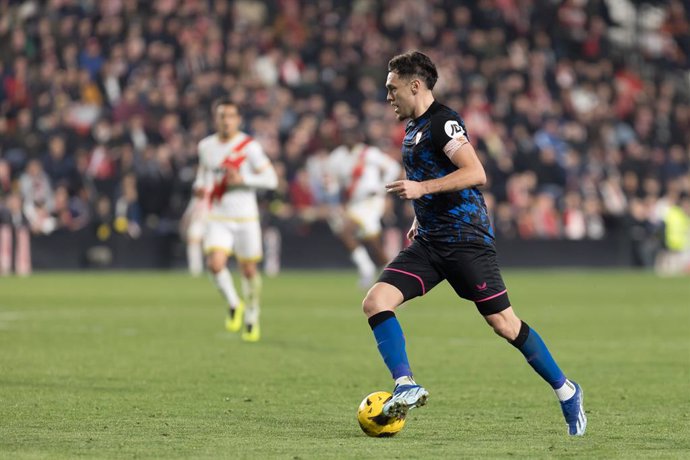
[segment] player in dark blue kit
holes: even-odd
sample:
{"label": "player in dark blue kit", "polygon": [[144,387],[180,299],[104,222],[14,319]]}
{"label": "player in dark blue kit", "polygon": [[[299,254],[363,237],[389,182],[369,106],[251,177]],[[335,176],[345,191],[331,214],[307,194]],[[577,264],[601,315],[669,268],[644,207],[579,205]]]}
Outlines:
{"label": "player in dark blue kit", "polygon": [[409,409],[425,405],[429,392],[414,381],[405,348],[405,338],[394,311],[403,302],[426,293],[443,280],[447,280],[459,296],[472,301],[494,331],[520,350],[534,370],[553,388],[560,402],[570,435],[584,435],[587,421],[583,407],[583,392],[579,386],[565,377],[539,335],[516,315],[512,307],[497,263],[493,233],[482,194],[477,188],[486,182],[485,172],[469,139],[463,121],[457,113],[434,100],[432,90],[438,77],[436,67],[426,55],[415,51],[394,57],[389,63],[386,85],[388,102],[392,105],[399,120],[409,119],[402,148],[402,156],[407,178],[386,185],[387,191],[414,203],[415,219],[407,237],[414,241],[388,265],[363,301],[363,308],[374,334],[380,352],[395,381],[394,395],[384,406],[384,414],[391,416],[404,416]]}

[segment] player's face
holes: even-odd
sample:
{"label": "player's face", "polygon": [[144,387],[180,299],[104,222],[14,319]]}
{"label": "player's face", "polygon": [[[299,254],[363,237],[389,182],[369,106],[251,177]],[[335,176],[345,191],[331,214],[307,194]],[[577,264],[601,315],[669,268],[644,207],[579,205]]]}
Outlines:
{"label": "player's face", "polygon": [[397,73],[389,72],[386,81],[387,97],[387,101],[392,105],[399,121],[412,117],[414,112],[414,97],[412,90],[411,80],[401,79]]}
{"label": "player's face", "polygon": [[241,117],[236,106],[232,105],[221,105],[216,108],[215,119],[216,129],[222,138],[228,138],[234,136],[239,131],[239,127],[241,123]]}

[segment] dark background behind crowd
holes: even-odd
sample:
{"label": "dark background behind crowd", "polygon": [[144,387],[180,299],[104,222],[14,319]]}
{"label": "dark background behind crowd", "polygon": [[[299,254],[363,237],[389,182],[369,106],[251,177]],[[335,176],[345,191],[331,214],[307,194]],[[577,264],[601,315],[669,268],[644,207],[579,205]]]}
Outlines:
{"label": "dark background behind crowd", "polygon": [[[397,159],[404,128],[385,101],[386,64],[393,55],[415,48],[427,53],[438,65],[440,76],[434,96],[460,112],[490,177],[484,190],[498,236],[504,239],[599,239],[611,234],[655,241],[666,210],[690,189],[690,1],[682,0],[647,2],[624,0],[481,0],[475,1],[413,0],[297,1],[92,0],[0,1],[0,220],[29,226],[34,235],[89,229],[105,240],[113,231],[134,239],[145,233],[174,234],[188,200],[195,171],[197,142],[212,131],[211,102],[228,94],[242,106],[244,129],[257,138],[275,164],[281,180],[278,191],[264,197],[268,220],[306,225],[323,217],[327,197],[322,180],[323,158],[338,144],[341,127],[359,125],[367,140]],[[386,224],[406,228],[411,221],[410,207],[391,199]],[[651,252],[639,254],[639,264],[651,264]]]}

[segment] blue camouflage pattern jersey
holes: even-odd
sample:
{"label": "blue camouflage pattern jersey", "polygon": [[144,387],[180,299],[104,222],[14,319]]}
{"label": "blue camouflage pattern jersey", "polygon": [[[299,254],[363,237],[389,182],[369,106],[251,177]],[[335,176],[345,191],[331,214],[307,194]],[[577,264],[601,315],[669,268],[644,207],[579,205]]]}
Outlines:
{"label": "blue camouflage pattern jersey", "polygon": [[[494,245],[494,235],[483,196],[476,186],[458,191],[425,195],[413,201],[414,208],[418,223],[418,237],[434,242],[475,242]],[[421,117],[408,121],[402,147],[402,158],[408,180],[420,182],[444,177],[458,169],[445,154],[443,149],[446,143],[460,134],[468,137],[463,120],[458,113],[435,101]]]}

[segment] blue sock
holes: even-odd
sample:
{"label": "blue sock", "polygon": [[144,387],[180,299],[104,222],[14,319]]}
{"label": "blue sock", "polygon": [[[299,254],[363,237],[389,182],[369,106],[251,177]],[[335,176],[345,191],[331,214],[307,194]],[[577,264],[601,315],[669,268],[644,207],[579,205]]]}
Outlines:
{"label": "blue sock", "polygon": [[378,349],[385,363],[389,369],[394,379],[404,376],[412,376],[405,348],[405,339],[400,325],[393,311],[384,311],[376,314],[368,319],[369,324],[372,329],[377,343]]}
{"label": "blue sock", "polygon": [[556,363],[542,339],[537,333],[523,321],[517,338],[511,344],[520,350],[534,370],[555,389],[561,388],[567,379]]}

